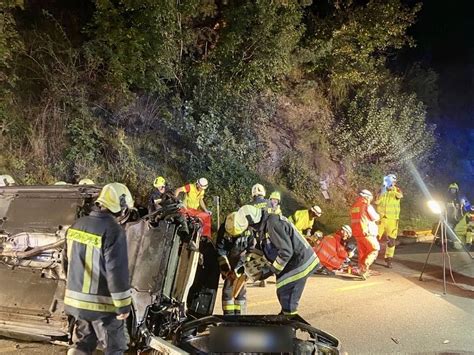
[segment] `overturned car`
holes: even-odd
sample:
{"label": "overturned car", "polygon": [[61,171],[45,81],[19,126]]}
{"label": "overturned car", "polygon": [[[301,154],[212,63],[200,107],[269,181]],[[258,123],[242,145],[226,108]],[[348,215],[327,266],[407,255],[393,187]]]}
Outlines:
{"label": "overturned car", "polygon": [[[201,354],[225,352],[251,353],[278,352],[308,354],[339,354],[340,345],[336,338],[311,326],[301,318],[288,318],[284,316],[226,316],[212,315],[217,293],[219,274],[216,252],[211,241],[201,237],[201,220],[182,213],[177,203],[172,203],[150,214],[144,209],[133,210],[119,219],[126,230],[133,303],[131,316],[127,321],[130,348],[142,353],[188,353]],[[71,319],[64,312],[64,297],[66,278],[63,251],[66,230],[79,217],[89,213],[100,190],[97,186],[16,186],[0,188],[0,281],[3,287],[0,293],[0,335],[15,338],[68,344],[71,332]]]}

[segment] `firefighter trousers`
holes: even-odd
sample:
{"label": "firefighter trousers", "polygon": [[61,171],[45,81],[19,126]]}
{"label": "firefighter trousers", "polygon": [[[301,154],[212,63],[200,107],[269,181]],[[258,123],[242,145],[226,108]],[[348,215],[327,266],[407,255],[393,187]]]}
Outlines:
{"label": "firefighter trousers", "polygon": [[116,319],[116,315],[113,315],[93,321],[88,321],[81,319],[76,319],[74,325],[72,340],[72,345],[68,351],[68,355],[87,355],[92,354],[97,347],[99,345],[106,355],[122,355],[127,349],[127,332],[124,321]]}
{"label": "firefighter trousers", "polygon": [[222,293],[222,306],[224,315],[241,314],[246,314],[246,285],[244,285],[239,293],[235,299],[232,297],[233,289],[233,280],[226,278],[224,282]]}
{"label": "firefighter trousers", "polygon": [[385,258],[393,258],[395,250],[395,246],[398,233],[398,219],[391,219],[384,217],[380,220],[378,231],[378,239],[380,240],[385,234],[386,238]]}
{"label": "firefighter trousers", "polygon": [[281,314],[288,315],[293,315],[297,314],[297,310],[300,298],[301,298],[308,276],[302,278],[277,288],[277,295],[281,308]]}

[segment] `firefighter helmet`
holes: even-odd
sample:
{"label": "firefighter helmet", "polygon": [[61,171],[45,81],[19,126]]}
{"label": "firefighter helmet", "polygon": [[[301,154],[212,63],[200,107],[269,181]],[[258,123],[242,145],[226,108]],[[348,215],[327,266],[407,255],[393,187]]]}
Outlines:
{"label": "firefighter helmet", "polygon": [[258,183],[252,186],[252,197],[256,196],[260,196],[265,197],[266,193],[266,191],[263,185]]}
{"label": "firefighter helmet", "polygon": [[133,199],[129,190],[124,184],[114,182],[106,185],[103,187],[96,201],[96,203],[112,212],[113,213],[117,213],[126,209],[129,209],[133,207],[134,203]]}

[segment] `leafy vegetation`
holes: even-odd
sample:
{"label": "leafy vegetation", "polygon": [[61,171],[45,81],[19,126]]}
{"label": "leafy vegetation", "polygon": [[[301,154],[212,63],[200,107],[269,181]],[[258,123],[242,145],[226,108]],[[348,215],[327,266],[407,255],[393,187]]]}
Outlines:
{"label": "leafy vegetation", "polygon": [[[25,1],[21,8],[14,1],[0,4],[0,135],[0,171],[8,173],[21,183],[52,183],[57,180],[75,182],[86,176],[102,183],[114,180],[126,182],[142,201],[150,191],[155,175],[165,175],[173,187],[205,175],[210,181],[210,195],[220,195],[225,213],[250,200],[250,186],[259,181],[290,192],[283,198],[303,204],[321,203],[329,210],[344,209],[359,187],[376,188],[387,171],[407,176],[404,161],[409,159],[419,163],[429,158],[435,143],[433,129],[426,122],[426,106],[431,98],[435,80],[433,73],[415,66],[410,74],[399,76],[388,69],[386,61],[405,45],[415,45],[405,32],[415,22],[419,4],[409,9],[400,0],[349,2],[329,1],[199,0],[158,2],[150,0],[91,0],[67,4],[56,1],[41,3]],[[328,182],[333,199],[326,203],[321,202],[320,182],[323,178]]]}

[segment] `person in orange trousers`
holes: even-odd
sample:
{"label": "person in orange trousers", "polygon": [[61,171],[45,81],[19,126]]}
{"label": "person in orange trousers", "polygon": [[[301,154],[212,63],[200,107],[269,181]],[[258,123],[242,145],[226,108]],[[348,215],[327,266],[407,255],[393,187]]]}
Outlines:
{"label": "person in orange trousers", "polygon": [[208,180],[205,178],[200,178],[194,183],[189,183],[183,186],[178,188],[175,192],[175,196],[178,197],[180,193],[184,193],[185,195],[183,203],[185,207],[181,212],[198,218],[202,221],[203,225],[202,236],[209,238],[211,238],[211,217],[212,213],[208,210],[204,201],[205,190],[207,189],[208,185]]}
{"label": "person in orange trousers", "polygon": [[358,197],[355,202],[351,207],[350,213],[351,217],[351,228],[357,244],[358,252],[358,258],[359,274],[364,280],[368,278],[370,266],[374,263],[377,257],[380,247],[378,240],[377,241],[378,228],[376,224],[380,217],[371,204],[374,195],[369,191],[364,189],[360,192]]}

